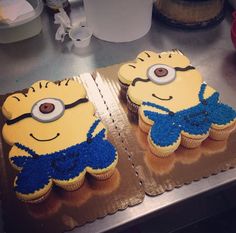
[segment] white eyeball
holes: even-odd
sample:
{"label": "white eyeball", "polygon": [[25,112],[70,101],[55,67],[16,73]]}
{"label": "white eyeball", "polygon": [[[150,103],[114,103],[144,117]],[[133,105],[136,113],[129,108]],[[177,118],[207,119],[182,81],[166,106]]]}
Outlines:
{"label": "white eyeball", "polygon": [[176,77],[176,73],[175,69],[167,65],[161,64],[157,64],[152,66],[148,69],[147,74],[148,78],[155,83],[162,85],[172,82],[175,78]]}
{"label": "white eyeball", "polygon": [[65,108],[64,104],[60,99],[52,98],[46,98],[40,100],[33,105],[31,112],[33,118],[41,122],[49,122],[54,121],[61,117],[63,114],[65,110]]}

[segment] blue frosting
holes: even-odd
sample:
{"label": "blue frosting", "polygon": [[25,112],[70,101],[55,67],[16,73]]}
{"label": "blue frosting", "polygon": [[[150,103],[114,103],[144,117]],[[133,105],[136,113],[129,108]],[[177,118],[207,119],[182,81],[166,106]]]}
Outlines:
{"label": "blue frosting", "polygon": [[204,82],[201,86],[198,96],[200,103],[194,107],[174,113],[167,108],[161,106],[154,103],[147,102],[143,102],[142,105],[150,106],[166,112],[168,114],[163,114],[146,110],[144,111],[144,115],[154,122],[151,128],[150,135],[154,144],[161,147],[173,145],[178,139],[180,136],[182,130],[190,134],[195,135],[201,135],[206,134],[209,130],[212,124],[224,125],[230,122],[236,118],[236,113],[234,109],[227,105],[219,103],[219,93],[215,92],[213,95],[206,99],[204,99],[204,93],[206,88],[206,84]]}
{"label": "blue frosting", "polygon": [[105,139],[105,128],[94,137],[92,135],[100,120],[94,122],[87,134],[87,141],[75,145],[60,151],[49,154],[42,155],[38,155],[29,148],[19,143],[14,144],[19,148],[29,153],[32,156],[15,156],[11,158],[12,163],[18,167],[22,168],[21,172],[18,174],[15,189],[18,192],[25,194],[32,193],[42,188],[49,183],[50,179],[66,180],[77,177],[86,167],[90,167],[93,169],[101,169],[106,168],[114,162],[116,158],[116,151],[113,145]]}

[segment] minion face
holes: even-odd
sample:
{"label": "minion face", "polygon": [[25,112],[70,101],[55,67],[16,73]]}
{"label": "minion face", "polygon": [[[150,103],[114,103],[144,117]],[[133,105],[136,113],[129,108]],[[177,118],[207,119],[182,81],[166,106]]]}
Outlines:
{"label": "minion face", "polygon": [[38,154],[52,153],[74,145],[86,140],[89,129],[96,119],[94,115],[95,110],[92,104],[86,97],[86,92],[82,84],[77,81],[69,80],[65,80],[57,84],[52,82],[42,81],[36,83],[31,86],[26,94],[19,93],[9,96],[6,100],[2,108],[3,113],[7,119],[2,131],[4,139],[11,145],[19,143],[31,149]]}
{"label": "minion face", "polygon": [[[119,71],[119,79],[122,84],[128,85],[127,96],[132,103],[140,106],[144,102],[149,102],[157,104],[172,110],[174,112],[189,108],[198,104],[199,100],[198,95],[200,87],[202,83],[202,78],[200,74],[190,63],[189,59],[178,50],[172,50],[174,51],[160,53],[158,54],[153,52],[147,51],[140,53],[137,58],[135,63],[128,63],[122,66]],[[211,90],[209,94],[213,94]]]}

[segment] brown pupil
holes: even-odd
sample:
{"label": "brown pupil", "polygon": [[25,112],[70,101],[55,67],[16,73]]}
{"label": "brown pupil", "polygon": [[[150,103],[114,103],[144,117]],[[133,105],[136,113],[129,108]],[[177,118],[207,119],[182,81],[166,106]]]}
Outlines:
{"label": "brown pupil", "polygon": [[167,75],[168,74],[168,70],[164,68],[156,68],[154,72],[157,77],[163,77]]}
{"label": "brown pupil", "polygon": [[47,114],[52,112],[55,108],[54,104],[50,103],[44,103],[40,105],[39,109],[41,113]]}

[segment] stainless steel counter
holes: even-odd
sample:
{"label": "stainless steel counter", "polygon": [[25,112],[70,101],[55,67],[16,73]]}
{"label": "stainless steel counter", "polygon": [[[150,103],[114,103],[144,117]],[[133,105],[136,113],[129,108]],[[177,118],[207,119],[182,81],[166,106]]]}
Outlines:
{"label": "stainless steel counter", "polygon": [[[202,72],[204,79],[222,93],[222,100],[235,107],[236,107],[236,96],[235,92],[236,84],[236,80],[235,76],[236,72],[236,54],[230,39],[230,24],[231,19],[229,15],[218,27],[202,31],[192,31],[188,32],[169,28],[153,19],[152,27],[149,33],[144,37],[131,43],[120,43],[118,44],[106,42],[93,38],[89,47],[85,49],[76,49],[72,47],[70,42],[61,43],[54,40],[55,31],[57,27],[53,23],[53,19],[45,11],[42,16],[43,30],[41,34],[34,38],[13,44],[4,45],[0,45],[0,94],[3,94],[24,88],[30,85],[35,81],[41,79],[55,80],[62,79],[66,77],[92,71],[97,68],[133,59],[141,50],[149,50],[160,51],[169,50],[173,48],[179,48],[191,58],[193,64]],[[146,196],[144,202],[137,206],[120,211],[115,214],[96,221],[76,229],[72,232],[101,232],[115,228],[156,212],[163,208],[167,208],[178,202],[182,202],[201,193],[218,188],[235,180],[236,174],[236,169],[232,169],[228,171],[171,191],[156,197],[150,197]],[[71,17],[74,23],[78,23],[84,16],[83,8],[79,2],[72,5],[72,9]]]}

